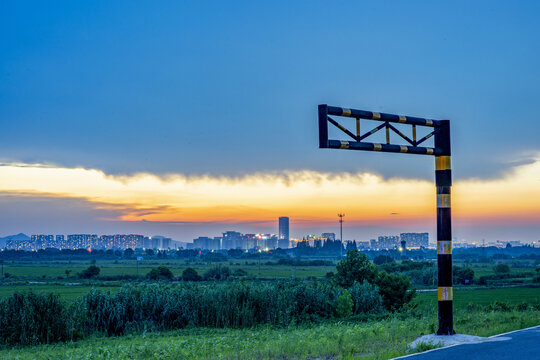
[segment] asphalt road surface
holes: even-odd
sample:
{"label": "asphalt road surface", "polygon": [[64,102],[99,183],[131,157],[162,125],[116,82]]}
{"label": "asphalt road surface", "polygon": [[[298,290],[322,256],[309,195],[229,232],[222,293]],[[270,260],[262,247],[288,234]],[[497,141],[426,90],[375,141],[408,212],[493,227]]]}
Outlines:
{"label": "asphalt road surface", "polygon": [[467,360],[471,359],[478,360],[521,360],[523,359],[540,360],[540,325],[532,328],[517,331],[490,337],[489,341],[472,344],[463,344],[440,349],[436,349],[422,353],[414,354],[398,358],[399,359],[422,360],[426,359],[435,360]]}

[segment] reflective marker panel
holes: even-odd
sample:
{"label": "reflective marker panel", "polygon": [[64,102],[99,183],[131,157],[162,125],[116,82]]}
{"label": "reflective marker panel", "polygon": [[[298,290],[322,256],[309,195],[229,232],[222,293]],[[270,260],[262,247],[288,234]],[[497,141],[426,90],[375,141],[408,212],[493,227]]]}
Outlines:
{"label": "reflective marker panel", "polygon": [[440,208],[450,208],[450,194],[437,194],[437,207]]}
{"label": "reflective marker panel", "polygon": [[436,156],[435,159],[435,169],[438,170],[451,170],[451,156]]}
{"label": "reflective marker panel", "polygon": [[450,241],[437,241],[437,254],[440,255],[451,255],[452,253],[452,242]]}
{"label": "reflective marker panel", "polygon": [[451,287],[438,287],[438,301],[449,301],[453,300],[453,288]]}

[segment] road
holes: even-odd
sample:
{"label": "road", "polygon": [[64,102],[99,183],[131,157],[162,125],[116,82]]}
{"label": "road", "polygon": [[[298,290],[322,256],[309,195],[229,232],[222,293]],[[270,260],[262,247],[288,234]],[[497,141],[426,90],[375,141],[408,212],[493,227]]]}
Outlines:
{"label": "road", "polygon": [[471,359],[478,360],[519,360],[524,359],[531,360],[540,360],[540,326],[535,327],[490,337],[488,341],[472,344],[463,344],[440,349],[436,349],[422,353],[414,354],[398,358],[396,359],[417,360],[447,360],[452,359],[467,360]]}

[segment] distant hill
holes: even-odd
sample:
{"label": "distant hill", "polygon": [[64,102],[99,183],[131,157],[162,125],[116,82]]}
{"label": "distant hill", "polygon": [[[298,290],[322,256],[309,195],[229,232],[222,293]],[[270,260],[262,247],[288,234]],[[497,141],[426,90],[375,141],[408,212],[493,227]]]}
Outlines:
{"label": "distant hill", "polygon": [[6,246],[6,242],[9,240],[21,241],[30,240],[30,237],[23,233],[18,233],[20,234],[5,236],[7,237],[0,237],[0,247],[2,248]]}

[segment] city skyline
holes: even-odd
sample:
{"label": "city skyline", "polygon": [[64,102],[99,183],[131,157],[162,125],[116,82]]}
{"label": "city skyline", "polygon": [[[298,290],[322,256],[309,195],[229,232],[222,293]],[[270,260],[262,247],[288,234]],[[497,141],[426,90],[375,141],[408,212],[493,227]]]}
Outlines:
{"label": "city skyline", "polygon": [[[159,5],[62,3],[44,4],[2,3],[0,12],[0,237],[20,233],[98,232],[103,233],[161,233],[174,238],[192,239],[198,234],[218,235],[223,227],[241,228],[248,232],[276,232],[278,215],[291,217],[291,236],[298,237],[308,232],[337,231],[336,213],[346,213],[344,237],[369,239],[380,233],[427,231],[434,238],[436,209],[432,158],[318,150],[317,142],[317,105],[323,103],[376,111],[451,120],[453,184],[452,200],[453,236],[470,241],[537,241],[540,237],[540,149],[538,142],[540,103],[535,99],[540,90],[539,48],[540,26],[536,19],[540,4],[461,2],[450,4],[405,3],[391,5],[347,2],[331,5],[316,0],[308,6],[279,2],[264,4],[206,4],[165,2]],[[353,14],[361,14],[365,21],[355,22]]]}

